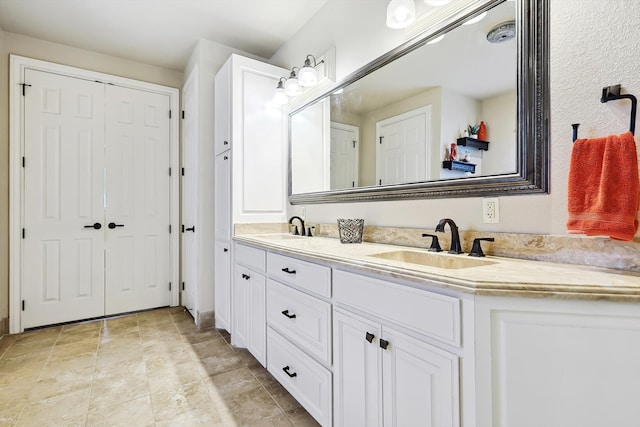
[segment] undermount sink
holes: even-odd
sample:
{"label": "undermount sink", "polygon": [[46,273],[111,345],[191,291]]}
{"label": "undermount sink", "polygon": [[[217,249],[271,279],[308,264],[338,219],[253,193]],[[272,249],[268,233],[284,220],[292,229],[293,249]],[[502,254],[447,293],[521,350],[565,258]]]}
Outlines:
{"label": "undermount sink", "polygon": [[467,256],[453,255],[442,255],[434,253],[409,251],[405,250],[379,253],[370,255],[369,256],[377,258],[408,263],[430,267],[446,269],[460,269],[484,266],[495,264],[496,262],[484,259],[472,258]]}
{"label": "undermount sink", "polygon": [[286,234],[267,234],[263,235],[256,236],[258,237],[271,240],[285,240],[300,239],[304,238],[303,236]]}

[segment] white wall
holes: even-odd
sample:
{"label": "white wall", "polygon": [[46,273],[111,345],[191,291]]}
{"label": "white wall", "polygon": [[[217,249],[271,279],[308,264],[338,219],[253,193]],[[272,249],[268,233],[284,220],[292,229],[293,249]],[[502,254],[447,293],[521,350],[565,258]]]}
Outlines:
{"label": "white wall", "polygon": [[[603,86],[621,83],[626,91],[640,96],[640,61],[638,57],[637,41],[640,36],[640,3],[636,0],[550,0],[551,26],[550,42],[551,118],[551,193],[547,195],[510,196],[500,199],[500,224],[492,225],[481,223],[481,198],[468,198],[339,204],[307,205],[306,212],[308,221],[333,223],[337,217],[364,217],[367,224],[432,228],[442,216],[452,216],[462,229],[551,234],[565,234],[566,210],[567,170],[571,146],[571,123],[581,122],[580,136],[592,136],[623,132],[628,126],[628,102],[600,104],[599,97]],[[384,23],[387,0],[362,0],[340,1],[331,0],[312,21],[272,57],[272,62],[286,66],[299,63],[305,54],[322,52],[332,46],[336,47],[336,74],[338,80],[402,42],[403,32],[386,28]]]}
{"label": "white wall", "polygon": [[490,142],[488,151],[484,154],[482,174],[487,175],[516,170],[516,147],[513,142],[517,137],[516,127],[517,119],[516,115],[517,95],[515,90],[482,101],[481,112],[480,117],[484,120],[487,127],[487,137]]}

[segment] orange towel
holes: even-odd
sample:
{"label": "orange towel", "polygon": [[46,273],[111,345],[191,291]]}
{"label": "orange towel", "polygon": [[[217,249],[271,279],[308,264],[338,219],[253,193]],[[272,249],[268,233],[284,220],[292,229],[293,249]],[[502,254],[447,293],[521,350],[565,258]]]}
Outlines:
{"label": "orange towel", "polygon": [[587,139],[577,139],[573,145],[569,169],[568,188],[568,215],[567,228],[569,233],[585,234],[589,236],[608,236],[614,240],[632,241],[638,229],[638,211],[640,203],[640,188],[636,147],[634,137],[629,131],[621,135],[613,135],[601,138]]}

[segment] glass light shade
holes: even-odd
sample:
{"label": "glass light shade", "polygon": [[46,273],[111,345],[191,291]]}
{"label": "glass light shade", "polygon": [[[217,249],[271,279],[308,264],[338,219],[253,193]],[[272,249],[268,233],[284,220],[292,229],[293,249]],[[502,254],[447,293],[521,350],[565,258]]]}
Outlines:
{"label": "glass light shade", "polygon": [[446,34],[443,34],[431,40],[426,43],[428,45],[435,44],[439,42],[444,39],[444,38]]}
{"label": "glass light shade", "polygon": [[301,87],[299,83],[299,81],[297,77],[290,77],[285,83],[284,87],[284,91],[286,95],[291,96],[297,96],[301,91]]}
{"label": "glass light shade", "polygon": [[318,81],[317,73],[316,69],[309,65],[306,65],[299,71],[298,76],[300,86],[308,87],[316,85]]}
{"label": "glass light shade", "polygon": [[272,101],[274,104],[281,105],[287,104],[289,100],[281,83],[279,83],[278,88],[276,88],[274,92]]}
{"label": "glass light shade", "polygon": [[386,24],[389,28],[396,29],[405,28],[415,21],[416,16],[414,0],[391,0],[387,8],[387,17]]}

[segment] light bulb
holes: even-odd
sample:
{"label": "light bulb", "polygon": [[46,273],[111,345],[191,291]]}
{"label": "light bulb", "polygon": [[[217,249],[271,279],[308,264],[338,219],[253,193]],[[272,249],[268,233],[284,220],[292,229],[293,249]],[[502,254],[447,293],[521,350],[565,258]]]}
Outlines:
{"label": "light bulb", "polygon": [[283,105],[288,103],[288,98],[286,94],[285,95],[285,90],[282,81],[283,77],[278,83],[277,87],[274,91],[272,102],[277,105]]}
{"label": "light bulb", "polygon": [[386,25],[390,28],[397,29],[404,28],[410,25],[416,19],[415,5],[413,0],[391,0],[387,8],[387,16]]}
{"label": "light bulb", "polygon": [[290,78],[286,81],[284,89],[284,93],[289,96],[296,96],[301,92],[301,88],[298,79],[295,77],[291,78]]}

